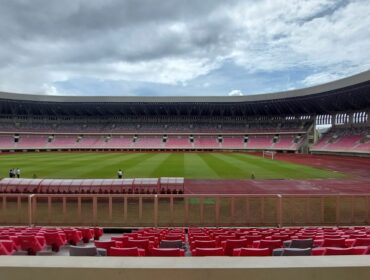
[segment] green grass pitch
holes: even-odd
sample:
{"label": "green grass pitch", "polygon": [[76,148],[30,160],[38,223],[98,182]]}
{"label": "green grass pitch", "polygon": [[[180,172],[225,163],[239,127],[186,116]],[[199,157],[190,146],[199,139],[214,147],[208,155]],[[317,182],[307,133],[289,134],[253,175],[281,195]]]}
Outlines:
{"label": "green grass pitch", "polygon": [[117,169],[123,169],[125,178],[176,177],[181,177],[197,179],[250,179],[253,172],[256,179],[301,179],[324,178],[342,178],[346,175],[332,171],[314,168],[307,166],[294,164],[282,161],[266,159],[252,155],[240,153],[115,153],[81,152],[65,153],[20,153],[0,155],[0,177],[7,177],[9,168],[21,168],[23,177],[32,178],[34,173],[39,178],[116,178]]}

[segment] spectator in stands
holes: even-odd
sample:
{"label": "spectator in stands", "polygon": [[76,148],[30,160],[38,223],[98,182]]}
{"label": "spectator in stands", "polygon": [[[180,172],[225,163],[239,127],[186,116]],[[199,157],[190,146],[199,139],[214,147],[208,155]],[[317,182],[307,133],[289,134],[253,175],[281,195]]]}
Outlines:
{"label": "spectator in stands", "polygon": [[118,179],[122,179],[123,175],[123,171],[120,169],[117,171],[117,175]]}
{"label": "spectator in stands", "polygon": [[16,168],[15,170],[15,174],[17,178],[20,178],[21,172],[20,168]]}

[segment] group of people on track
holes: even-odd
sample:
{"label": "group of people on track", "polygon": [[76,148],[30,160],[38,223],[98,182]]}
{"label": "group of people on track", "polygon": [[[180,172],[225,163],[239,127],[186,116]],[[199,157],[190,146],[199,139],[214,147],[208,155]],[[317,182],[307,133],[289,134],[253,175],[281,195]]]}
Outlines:
{"label": "group of people on track", "polygon": [[20,178],[21,174],[21,172],[20,168],[13,168],[9,170],[9,178]]}

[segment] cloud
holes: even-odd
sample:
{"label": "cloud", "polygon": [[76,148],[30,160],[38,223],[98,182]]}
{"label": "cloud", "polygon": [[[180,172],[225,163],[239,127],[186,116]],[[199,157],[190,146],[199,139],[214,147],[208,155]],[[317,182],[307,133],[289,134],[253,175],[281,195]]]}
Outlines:
{"label": "cloud", "polygon": [[244,94],[239,90],[233,90],[229,92],[228,95],[229,96],[243,96]]}
{"label": "cloud", "polygon": [[[328,0],[270,0],[252,1],[234,0],[230,1],[212,0],[167,1],[147,0],[79,0],[53,1],[39,0],[29,1],[16,0],[1,2],[0,18],[0,90],[7,91],[52,94],[99,94],[100,84],[107,88],[111,85],[112,91],[105,94],[120,95],[141,94],[148,92],[147,86],[157,87],[157,94],[222,94],[238,87],[241,92],[279,90],[302,87],[336,79],[369,69],[370,65],[370,19],[367,14],[370,9],[370,2],[363,0],[346,1]],[[274,86],[270,82],[280,73],[292,71],[306,74]],[[265,80],[257,83],[261,86],[250,89],[251,77]],[[229,63],[240,67],[239,72],[227,72]]]}

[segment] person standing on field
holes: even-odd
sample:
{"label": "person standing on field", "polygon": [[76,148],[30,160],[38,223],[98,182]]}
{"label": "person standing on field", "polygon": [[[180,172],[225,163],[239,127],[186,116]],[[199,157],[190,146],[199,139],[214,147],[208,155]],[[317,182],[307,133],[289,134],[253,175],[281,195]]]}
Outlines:
{"label": "person standing on field", "polygon": [[15,171],[16,177],[19,178],[20,178],[21,172],[20,168],[16,168]]}
{"label": "person standing on field", "polygon": [[123,175],[123,173],[121,169],[120,168],[117,172],[117,175],[118,179],[122,179]]}

